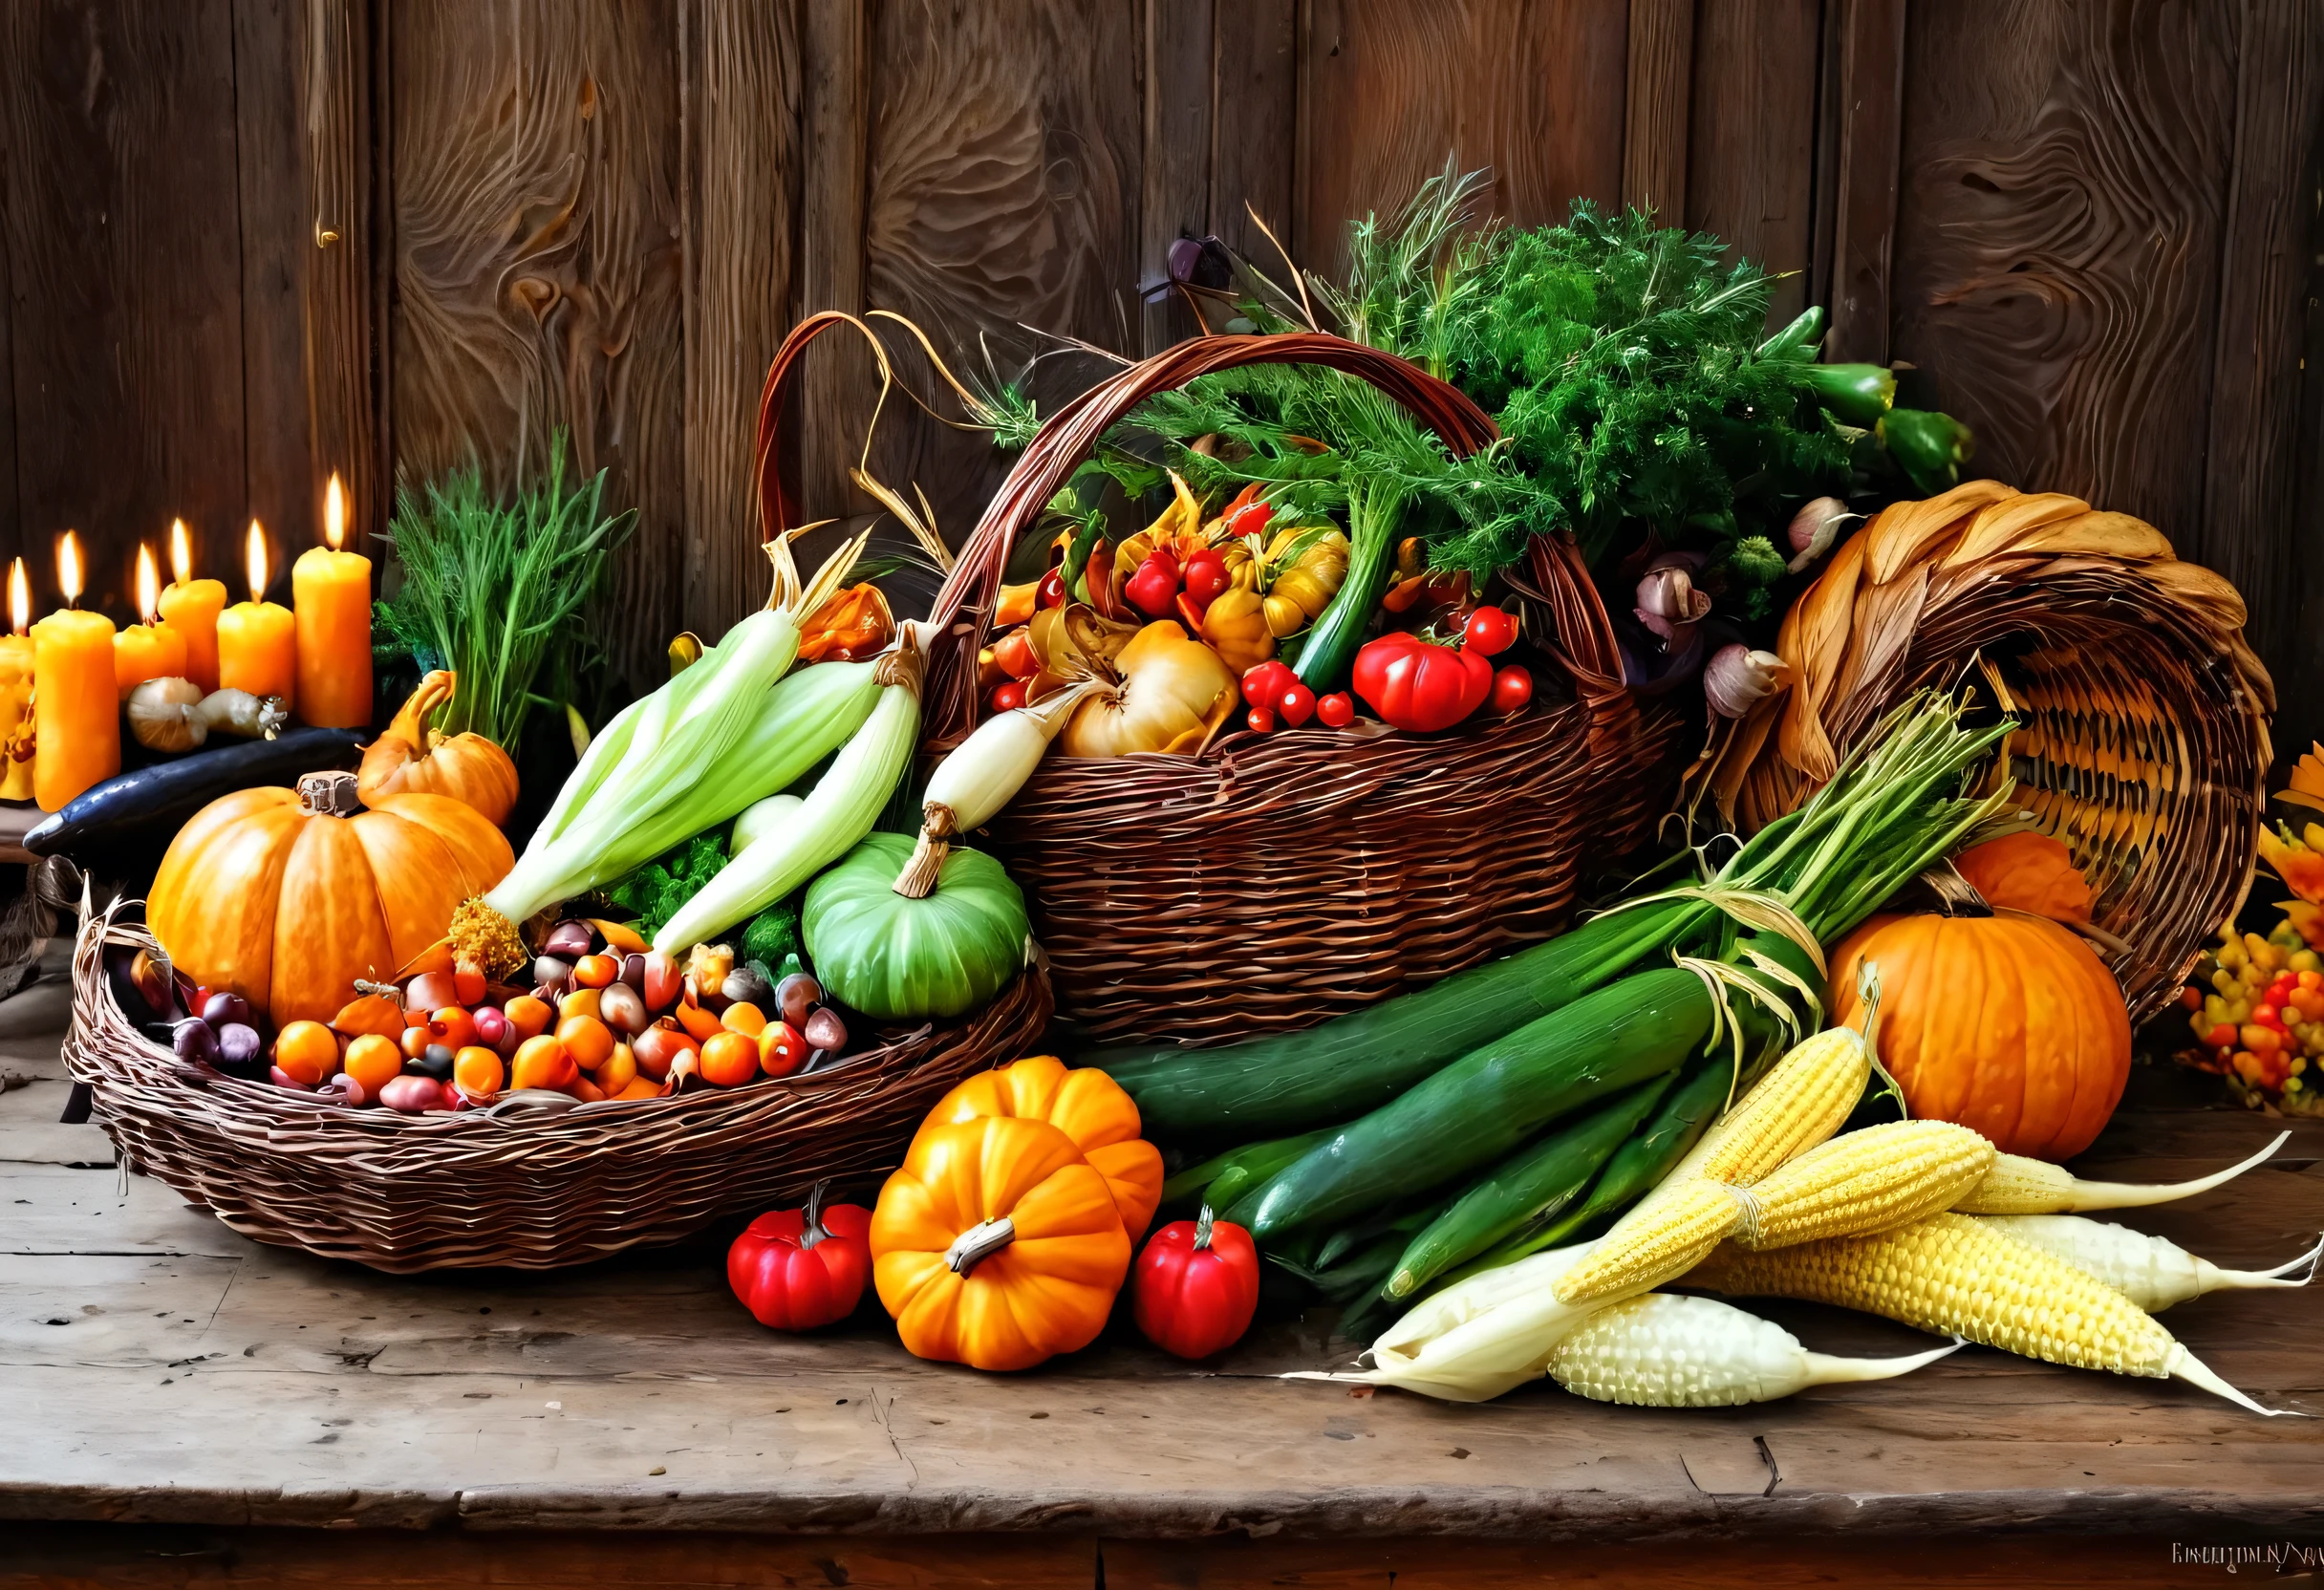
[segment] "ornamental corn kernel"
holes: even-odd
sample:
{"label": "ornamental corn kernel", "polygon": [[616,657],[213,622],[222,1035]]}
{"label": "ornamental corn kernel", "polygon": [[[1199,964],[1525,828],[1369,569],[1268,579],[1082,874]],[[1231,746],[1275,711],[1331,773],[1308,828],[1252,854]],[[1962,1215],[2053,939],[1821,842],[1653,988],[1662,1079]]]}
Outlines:
{"label": "ornamental corn kernel", "polygon": [[1714,1124],[1679,1171],[1741,1185],[1758,1180],[1799,1152],[1830,1138],[1853,1110],[1871,1073],[1867,1047],[1861,1034],[1844,1026],[1815,1034],[1791,1049],[1728,1113]]}

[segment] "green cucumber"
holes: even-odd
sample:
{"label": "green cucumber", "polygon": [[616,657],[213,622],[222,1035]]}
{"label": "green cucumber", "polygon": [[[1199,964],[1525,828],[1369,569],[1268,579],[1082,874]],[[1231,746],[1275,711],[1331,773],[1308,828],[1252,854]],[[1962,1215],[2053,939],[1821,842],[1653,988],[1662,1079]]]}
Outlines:
{"label": "green cucumber", "polygon": [[1418,1194],[1506,1154],[1553,1119],[1679,1067],[1710,1036],[1714,1007],[1705,982],[1692,972],[1667,968],[1626,978],[1479,1047],[1336,1133],[1280,1172],[1259,1194],[1247,1194],[1229,1216],[1259,1239],[1323,1224],[1342,1224],[1382,1205]]}
{"label": "green cucumber", "polygon": [[1216,1211],[1229,1208],[1249,1192],[1258,1189],[1328,1137],[1337,1128],[1328,1128],[1296,1136],[1252,1144],[1222,1156],[1220,1169],[1208,1184],[1202,1197]]}
{"label": "green cucumber", "polygon": [[1580,1198],[1610,1158],[1628,1141],[1669,1089],[1673,1076],[1666,1075],[1628,1090],[1602,1107],[1552,1132],[1492,1168],[1407,1246],[1383,1290],[1390,1300],[1405,1300],[1438,1275],[1556,1214]]}
{"label": "green cucumber", "polygon": [[1343,584],[1306,634],[1294,673],[1317,696],[1345,689],[1354,659],[1392,575],[1394,530],[1401,518],[1401,497],[1393,488],[1349,482],[1347,489],[1351,554]]}

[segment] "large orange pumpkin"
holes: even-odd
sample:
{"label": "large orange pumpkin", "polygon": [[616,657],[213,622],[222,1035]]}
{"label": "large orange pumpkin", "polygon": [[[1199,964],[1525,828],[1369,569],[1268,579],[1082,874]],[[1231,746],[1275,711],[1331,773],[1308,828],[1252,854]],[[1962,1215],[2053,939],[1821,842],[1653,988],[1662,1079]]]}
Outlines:
{"label": "large orange pumpkin", "polygon": [[1033,1056],[972,1077],[958,1085],[931,1110],[921,1129],[988,1116],[1009,1116],[1045,1121],[1063,1130],[1108,1184],[1131,1241],[1143,1235],[1160,1200],[1165,1168],[1158,1149],[1140,1139],[1141,1122],[1135,1103],[1106,1072],[1095,1068],[1069,1069],[1055,1056]]}
{"label": "large orange pumpkin", "polygon": [[357,777],[357,788],[364,805],[377,806],[380,796],[420,792],[449,797],[469,805],[496,826],[506,821],[518,797],[518,771],[508,752],[491,740],[471,732],[449,737],[426,725],[430,716],[453,698],[458,684],[455,674],[441,670],[428,673],[379,739],[365,749]]}
{"label": "large orange pumpkin", "polygon": [[277,787],[244,790],[211,803],[184,825],[166,852],[149,895],[146,920],[177,969],[202,985],[238,992],[280,1025],[297,1020],[330,1021],[353,997],[355,978],[387,978],[443,938],[456,905],[498,883],[514,862],[509,843],[492,824],[464,803],[430,794],[385,795],[369,810],[356,806],[351,774],[307,775],[296,792]]}
{"label": "large orange pumpkin", "polygon": [[1955,869],[1994,909],[2023,911],[2062,922],[2091,922],[2093,903],[2092,891],[2065,845],[2049,835],[2022,830],[1968,849],[1955,859]]}
{"label": "large orange pumpkin", "polygon": [[880,1193],[870,1229],[874,1283],[906,1348],[919,1357],[992,1370],[1021,1370],[1087,1344],[1102,1329],[1128,1271],[1132,1247],[1107,1182],[1060,1128],[1037,1120],[990,1116],[924,1128]]}
{"label": "large orange pumpkin", "polygon": [[1986,917],[1924,914],[1874,917],[1842,942],[1833,958],[1828,1004],[1838,1024],[1858,1021],[1858,965],[1866,958],[1876,963],[1881,990],[1877,1046],[1915,1116],[1951,1121],[1979,1131],[2006,1152],[2061,1161],[2085,1150],[2109,1119],[2127,1083],[2132,1035],[2124,1001],[2113,975],[2077,935],[2049,920],[2015,913]]}

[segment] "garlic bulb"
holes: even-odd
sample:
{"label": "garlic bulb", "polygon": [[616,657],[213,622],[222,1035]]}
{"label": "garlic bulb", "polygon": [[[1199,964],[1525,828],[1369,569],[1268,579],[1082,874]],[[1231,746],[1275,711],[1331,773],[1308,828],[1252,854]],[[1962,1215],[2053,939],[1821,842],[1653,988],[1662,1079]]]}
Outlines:
{"label": "garlic bulb", "polygon": [[222,688],[202,698],[197,710],[209,730],[247,738],[275,739],[288,722],[288,709],[281,697],[258,698],[241,689]]}
{"label": "garlic bulb", "polygon": [[1843,526],[1864,517],[1848,511],[1842,502],[1836,497],[1824,496],[1803,504],[1789,524],[1788,542],[1794,554],[1787,566],[1789,572],[1799,572],[1824,554],[1830,548]]}
{"label": "garlic bulb", "polygon": [[209,730],[199,710],[204,696],[200,688],[183,677],[158,677],[144,680],[133,688],[123,707],[135,740],[147,749],[165,752],[184,752],[203,745]]}
{"label": "garlic bulb", "polygon": [[1732,642],[1714,653],[1703,669],[1703,686],[1710,708],[1720,716],[1736,720],[1746,715],[1755,703],[1790,684],[1791,667],[1775,654]]}
{"label": "garlic bulb", "polygon": [[1642,624],[1667,642],[1675,642],[1680,630],[1708,616],[1711,607],[1711,595],[1693,586],[1691,561],[1678,555],[1666,557],[1649,568],[1637,586],[1635,614]]}

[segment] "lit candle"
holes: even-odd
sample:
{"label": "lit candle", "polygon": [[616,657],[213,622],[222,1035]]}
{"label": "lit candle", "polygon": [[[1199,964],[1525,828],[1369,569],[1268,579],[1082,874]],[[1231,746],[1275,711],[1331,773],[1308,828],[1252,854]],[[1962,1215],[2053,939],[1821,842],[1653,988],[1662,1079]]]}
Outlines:
{"label": "lit candle", "polygon": [[67,531],[59,548],[59,583],[69,606],[33,624],[36,751],[34,792],[39,808],[52,813],[96,784],[119,772],[119,711],[113,653],[114,625],[99,613],[79,612],[73,607],[83,588],[83,565],[75,534]]}
{"label": "lit candle", "polygon": [[115,636],[116,677],[119,698],[125,700],[137,684],[155,677],[186,677],[188,645],[183,634],[168,624],[158,621],[160,584],[156,565],[150,548],[140,543],[137,568],[137,601],[143,622],[129,627]]}
{"label": "lit candle", "polygon": [[32,698],[35,671],[34,644],[28,633],[31,601],[28,572],[22,557],[13,560],[8,580],[11,634],[0,637],[0,799],[24,803],[33,798],[36,739]]}
{"label": "lit candle", "polygon": [[296,672],[294,618],[290,610],[264,600],[268,571],[267,543],[261,525],[253,518],[247,537],[246,567],[251,599],[226,609],[216,623],[220,687],[240,689],[259,698],[281,697],[288,702],[292,698]]}
{"label": "lit candle", "polygon": [[228,594],[223,580],[192,578],[190,548],[185,525],[181,518],[172,522],[171,553],[174,581],[161,593],[160,612],[164,622],[183,634],[186,649],[185,677],[206,693],[219,686],[217,623]]}
{"label": "lit candle", "polygon": [[360,728],[370,723],[373,706],[371,627],[371,562],[367,557],[341,549],[346,532],[345,498],[337,474],[330,478],[325,505],[325,533],[328,546],[310,548],[297,559],[293,570],[297,666],[296,713],[303,721],[317,726]]}

